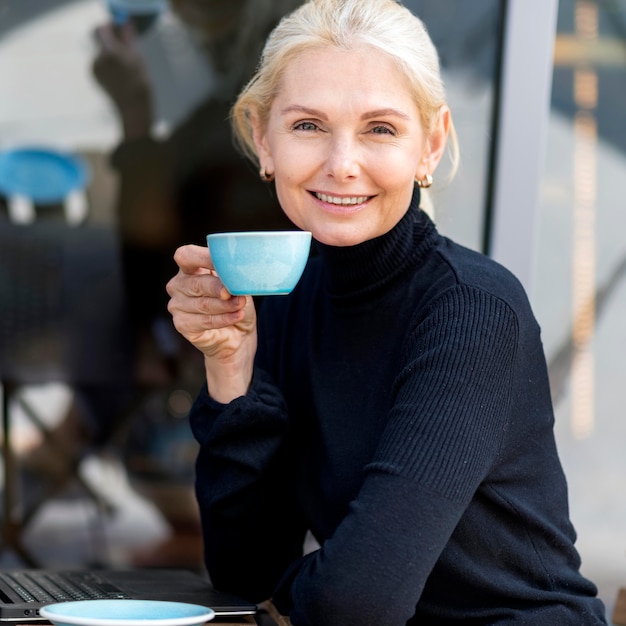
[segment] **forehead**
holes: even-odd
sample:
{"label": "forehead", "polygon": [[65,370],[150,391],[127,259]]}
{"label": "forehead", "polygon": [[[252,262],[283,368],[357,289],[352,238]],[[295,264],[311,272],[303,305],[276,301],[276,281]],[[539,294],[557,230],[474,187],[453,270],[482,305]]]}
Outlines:
{"label": "forehead", "polygon": [[388,55],[372,46],[359,45],[349,49],[341,49],[331,46],[308,49],[297,54],[286,64],[277,92],[276,101],[283,101],[295,98],[313,102],[333,104],[339,101],[366,101],[380,105],[384,103],[408,106],[414,105],[414,100],[409,80],[394,60]]}

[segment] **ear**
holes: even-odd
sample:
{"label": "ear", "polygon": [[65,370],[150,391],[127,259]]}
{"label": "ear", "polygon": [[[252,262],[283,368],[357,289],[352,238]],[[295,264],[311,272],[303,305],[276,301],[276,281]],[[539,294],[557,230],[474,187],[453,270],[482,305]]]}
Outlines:
{"label": "ear", "polygon": [[435,127],[428,137],[426,143],[418,169],[416,179],[422,179],[428,174],[433,174],[445,152],[450,126],[451,115],[448,107],[444,105],[441,107]]}
{"label": "ear", "polygon": [[253,132],[253,137],[259,162],[260,168],[268,172],[274,172],[274,164],[267,138],[266,127],[262,125],[256,112],[250,113],[250,121]]}

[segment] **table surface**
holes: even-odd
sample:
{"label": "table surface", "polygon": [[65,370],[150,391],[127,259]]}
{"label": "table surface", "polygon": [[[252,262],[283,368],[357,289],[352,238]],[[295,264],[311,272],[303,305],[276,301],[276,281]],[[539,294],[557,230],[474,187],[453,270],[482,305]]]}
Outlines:
{"label": "table surface", "polygon": [[213,624],[220,624],[220,626],[239,626],[249,624],[260,626],[292,626],[288,617],[281,615],[271,601],[266,601],[260,605],[258,613],[254,616],[243,616],[236,618],[231,618],[225,617],[217,618],[207,623],[206,626]]}
{"label": "table surface", "polygon": [[[221,626],[240,626],[248,624],[259,626],[292,626],[289,618],[281,615],[270,600],[261,604],[259,611],[256,615],[252,616],[228,617],[221,617],[207,622],[206,626],[210,626],[213,624],[218,624]],[[23,623],[25,624],[16,624],[13,626],[33,626],[33,624]]]}
{"label": "table surface", "polygon": [[[281,615],[271,601],[268,600],[260,605],[260,615],[266,615],[278,626],[291,626],[291,623],[288,617]],[[268,620],[268,625],[270,623]]]}

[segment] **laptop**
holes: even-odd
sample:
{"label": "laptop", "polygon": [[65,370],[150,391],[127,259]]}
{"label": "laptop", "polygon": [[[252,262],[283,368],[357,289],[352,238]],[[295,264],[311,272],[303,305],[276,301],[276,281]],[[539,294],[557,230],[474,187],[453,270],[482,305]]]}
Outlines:
{"label": "laptop", "polygon": [[62,571],[43,569],[13,569],[0,571],[0,623],[35,623],[48,622],[39,615],[39,609],[43,606],[58,602],[93,599],[117,599],[121,598],[174,601],[203,605],[213,609],[218,617],[252,615],[257,611],[257,606],[234,595],[214,590],[206,578],[187,570],[161,569],[114,570],[72,570]]}

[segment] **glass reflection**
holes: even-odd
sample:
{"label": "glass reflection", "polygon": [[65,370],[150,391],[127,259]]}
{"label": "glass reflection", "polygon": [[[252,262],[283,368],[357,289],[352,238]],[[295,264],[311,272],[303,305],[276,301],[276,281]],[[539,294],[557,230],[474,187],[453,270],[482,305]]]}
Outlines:
{"label": "glass reflection", "polygon": [[569,479],[572,516],[578,531],[584,570],[597,582],[610,617],[619,586],[626,584],[623,527],[626,516],[626,500],[623,496],[626,466],[622,449],[626,431],[621,409],[626,336],[622,317],[626,301],[626,240],[623,235],[624,214],[622,198],[626,190],[626,2],[622,0],[561,0],[555,49],[552,101],[545,175],[543,180],[538,247],[538,268],[534,304],[542,329],[548,357],[556,412],[556,426],[561,456]]}
{"label": "glass reflection", "polygon": [[[191,453],[179,422],[186,405],[171,400],[188,397],[188,387],[197,388],[195,364],[185,355],[186,370],[175,369],[179,347],[163,323],[164,280],[171,274],[171,251],[178,242],[201,241],[209,225],[201,220],[207,206],[214,207],[213,219],[227,223],[250,224],[258,201],[256,172],[248,172],[250,185],[233,184],[233,169],[243,166],[232,152],[225,119],[235,87],[251,73],[267,28],[300,0],[176,0],[138,35],[135,43],[151,87],[142,136],[130,136],[131,124],[120,115],[120,106],[93,77],[92,64],[101,49],[93,31],[111,18],[106,0],[0,0],[0,149],[21,144],[49,145],[75,151],[88,161],[92,175],[86,194],[86,211],[79,224],[63,222],[63,210],[54,221],[43,219],[39,210],[29,213],[46,251],[51,242],[63,243],[62,253],[85,286],[74,292],[65,281],[55,292],[55,306],[66,317],[53,327],[59,350],[59,333],[69,327],[80,357],[105,368],[101,351],[115,352],[114,359],[129,356],[108,338],[128,323],[128,301],[135,310],[129,319],[146,323],[134,333],[148,357],[128,374],[129,363],[106,367],[107,373],[148,381],[157,390],[145,409],[158,416],[134,433],[136,440],[162,445],[182,463],[174,468],[182,485],[188,489]],[[406,5],[424,19],[438,48],[462,149],[461,169],[450,187],[442,170],[433,190],[440,230],[474,249],[482,250],[489,193],[490,162],[503,0],[407,0]],[[29,352],[16,386],[27,403],[43,391],[36,385],[53,381],[62,385],[62,402],[44,402],[44,416],[53,424],[61,421],[71,401],[82,395],[80,407],[89,405],[90,390],[81,389],[81,382],[38,360],[46,375],[34,377]],[[91,400],[106,416],[117,414],[133,389],[110,390],[103,380],[89,380],[100,388]],[[62,537],[73,534],[64,529],[54,546],[35,542],[34,550],[45,558],[51,555],[68,564],[82,557],[78,544],[70,548]],[[268,228],[278,224],[270,195],[265,194],[266,215],[255,214]],[[5,198],[0,204],[0,226],[7,234],[15,226]],[[121,283],[140,284],[146,299],[119,295]],[[162,536],[149,525],[142,529],[141,541]],[[36,281],[23,280],[26,296],[35,291]],[[153,449],[141,450],[161,471],[160,458],[150,458]],[[73,371],[84,377],[87,370],[72,363]],[[160,160],[160,169],[149,170],[148,165]],[[19,231],[32,244],[31,232]],[[105,287],[114,291],[114,295],[100,294]],[[91,341],[79,340],[86,329]],[[144,265],[151,267],[146,285]]]}
{"label": "glass reflection", "polygon": [[500,42],[504,5],[503,0],[473,0],[470,4],[463,0],[406,0],[405,5],[423,19],[440,54],[441,65],[450,104],[459,136],[461,152],[461,167],[453,182],[447,186],[444,169],[440,168],[434,190],[433,201],[436,207],[436,220],[441,231],[457,241],[477,250],[484,251],[490,199],[491,152],[498,81]]}

